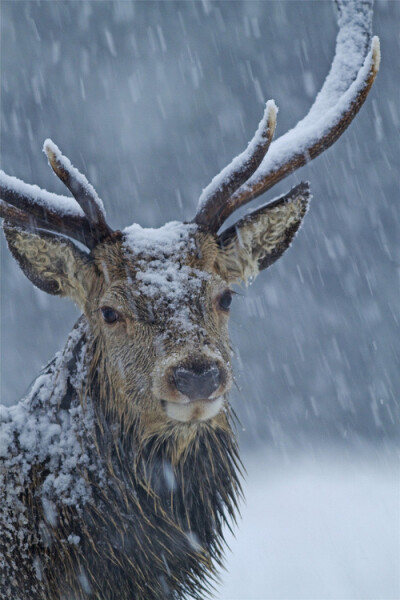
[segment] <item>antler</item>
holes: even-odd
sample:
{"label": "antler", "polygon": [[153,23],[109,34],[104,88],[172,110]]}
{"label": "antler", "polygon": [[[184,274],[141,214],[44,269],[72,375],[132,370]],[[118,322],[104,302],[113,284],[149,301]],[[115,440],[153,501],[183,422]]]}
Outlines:
{"label": "antler", "polygon": [[263,117],[253,138],[249,143],[247,149],[237,157],[215,177],[209,185],[204,191],[199,201],[202,207],[196,216],[194,221],[198,224],[207,225],[211,221],[218,219],[220,210],[225,206],[232,194],[244,184],[258,168],[267,152],[274,134],[276,123],[277,108],[273,100],[269,100],[266,105]]}
{"label": "antler", "polygon": [[262,194],[288,175],[320,154],[335,142],[350,124],[364,102],[373,83],[379,68],[380,58],[379,38],[373,37],[370,51],[364,60],[370,42],[372,18],[372,0],[363,3],[350,0],[342,0],[337,3],[339,11],[339,30],[336,43],[336,53],[328,76],[307,116],[291,130],[270,145],[268,154],[257,169],[250,173],[250,178],[233,193],[221,193],[229,189],[228,182],[235,178],[235,174],[242,169],[242,164],[246,159],[246,153],[241,154],[230,163],[202,192],[194,222],[213,232],[217,232],[226,219],[237,209]]}
{"label": "antler", "polygon": [[34,185],[29,185],[18,179],[7,175],[0,170],[0,214],[8,223],[32,230],[43,229],[64,234],[82,243],[92,250],[100,241],[112,235],[113,230],[106,224],[103,205],[92,186],[88,182],[85,176],[80,173],[60,151],[56,145],[50,140],[45,140],[44,150],[48,157],[50,164],[57,175],[70,190],[78,204],[72,198],[50,193]]}

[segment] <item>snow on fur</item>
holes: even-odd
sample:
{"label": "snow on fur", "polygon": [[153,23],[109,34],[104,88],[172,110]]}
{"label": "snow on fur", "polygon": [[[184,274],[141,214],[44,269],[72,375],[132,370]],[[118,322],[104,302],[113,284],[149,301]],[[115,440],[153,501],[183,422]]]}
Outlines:
{"label": "snow on fur", "polygon": [[197,229],[197,225],[173,221],[159,228],[142,228],[139,224],[134,224],[124,230],[126,251],[135,255],[135,263],[138,269],[135,275],[135,286],[139,292],[148,298],[154,310],[158,310],[163,305],[168,304],[175,325],[185,332],[199,327],[198,323],[192,323],[190,307],[190,298],[197,296],[202,283],[210,277],[208,273],[191,267],[185,264],[188,255],[196,251],[193,235]]}
{"label": "snow on fur", "polygon": [[[20,507],[19,495],[32,484],[32,467],[38,466],[47,472],[42,484],[36,491],[40,495],[45,517],[49,523],[55,525],[56,517],[55,505],[60,503],[80,508],[91,498],[91,492],[82,474],[84,470],[96,470],[101,474],[101,466],[92,462],[84,448],[88,446],[81,443],[84,436],[87,441],[93,426],[93,412],[89,398],[85,407],[81,406],[75,393],[66,409],[60,407],[61,399],[66,397],[68,385],[78,389],[85,375],[84,357],[85,353],[85,345],[81,349],[74,373],[69,368],[77,345],[84,334],[86,325],[82,321],[71,333],[64,351],[58,352],[53,360],[35,381],[28,395],[16,405],[8,407],[0,405],[0,531],[11,531],[13,527],[21,531]],[[76,538],[71,531],[71,543],[78,543]]]}

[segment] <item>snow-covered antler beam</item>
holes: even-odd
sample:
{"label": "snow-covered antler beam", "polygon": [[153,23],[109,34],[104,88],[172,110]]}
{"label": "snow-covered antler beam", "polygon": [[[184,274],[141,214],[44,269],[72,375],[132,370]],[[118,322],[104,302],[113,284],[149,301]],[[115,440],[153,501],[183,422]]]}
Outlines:
{"label": "snow-covered antler beam", "polygon": [[372,1],[337,0],[339,29],[336,45],[336,53],[328,76],[314,103],[306,117],[297,123],[295,127],[272,143],[267,154],[255,173],[234,193],[220,206],[213,210],[211,205],[216,197],[216,186],[224,186],[225,169],[203,190],[195,219],[197,223],[199,215],[206,214],[212,215],[206,226],[215,233],[230,215],[241,206],[262,194],[288,175],[320,154],[335,142],[349,125],[363,104],[378,72],[380,61],[379,39],[374,36],[369,53],[372,22]]}
{"label": "snow-covered antler beam", "polygon": [[379,47],[379,40],[375,36],[371,50],[357,80],[332,108],[318,121],[313,123],[307,118],[298,123],[296,127],[282,136],[271,145],[270,152],[255,175],[230,199],[232,209],[229,213],[262,194],[288,175],[320,154],[334,143],[347,128],[363,104],[372,85],[378,71],[380,54]]}
{"label": "snow-covered antler beam", "polygon": [[73,198],[54,194],[40,188],[36,185],[30,185],[15,177],[9,176],[0,170],[0,217],[4,218],[8,223],[33,231],[37,229],[44,229],[69,236],[90,247],[91,239],[90,226],[82,210]]}

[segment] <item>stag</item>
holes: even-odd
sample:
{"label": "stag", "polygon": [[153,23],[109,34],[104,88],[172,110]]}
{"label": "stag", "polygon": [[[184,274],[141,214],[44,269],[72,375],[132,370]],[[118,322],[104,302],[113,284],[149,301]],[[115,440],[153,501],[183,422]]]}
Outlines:
{"label": "stag", "polygon": [[250,212],[231,226],[220,230],[230,215],[329,147],[346,129],[367,97],[379,67],[379,41],[370,34],[372,9],[368,3],[340,2],[336,54],[329,74],[310,112],[296,127],[271,144],[278,112],[273,101],[268,101],[262,121],[246,150],[237,157],[203,190],[196,215],[191,222],[173,222],[153,231],[136,225],[115,232],[106,221],[103,205],[93,188],[50,139],[43,146],[51,167],[74,198],[55,195],[0,172],[2,226],[12,255],[34,285],[50,294],[70,297],[83,312],[68,338],[65,348],[50,361],[20,404],[0,410],[0,597],[15,600],[97,599],[142,600],[201,598],[210,590],[223,559],[224,527],[233,521],[241,493],[239,460],[228,396],[232,381],[228,320],[233,284],[252,278],[275,262],[290,245],[307,210],[310,194],[307,182],[294,186],[290,192]]}

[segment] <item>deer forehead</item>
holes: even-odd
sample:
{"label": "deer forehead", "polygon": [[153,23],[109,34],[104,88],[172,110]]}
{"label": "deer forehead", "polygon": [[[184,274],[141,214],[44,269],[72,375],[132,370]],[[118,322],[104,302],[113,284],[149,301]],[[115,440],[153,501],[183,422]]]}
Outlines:
{"label": "deer forehead", "polygon": [[218,248],[214,236],[200,231],[197,225],[178,222],[171,222],[158,229],[143,228],[135,224],[125,229],[120,240],[113,244],[104,244],[95,251],[95,261],[104,275],[105,289],[103,300],[118,298],[125,304],[145,304],[150,307],[193,312],[195,307],[190,305],[190,300],[206,294],[211,290],[223,288],[226,284],[218,272],[217,263]]}

